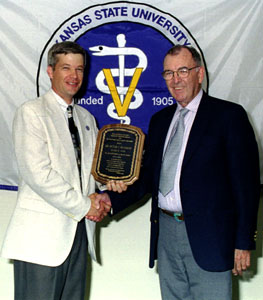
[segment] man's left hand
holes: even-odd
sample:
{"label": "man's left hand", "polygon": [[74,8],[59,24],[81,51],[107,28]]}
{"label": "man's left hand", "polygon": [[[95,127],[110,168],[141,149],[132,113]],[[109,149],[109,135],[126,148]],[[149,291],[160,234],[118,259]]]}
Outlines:
{"label": "man's left hand", "polygon": [[238,275],[242,275],[242,272],[246,270],[250,265],[250,261],[251,251],[247,250],[245,250],[235,249],[234,267],[232,270],[233,275],[237,276]]}
{"label": "man's left hand", "polygon": [[120,181],[111,180],[107,182],[107,188],[109,191],[113,191],[116,192],[121,193],[127,190],[127,186],[125,182],[121,181]]}

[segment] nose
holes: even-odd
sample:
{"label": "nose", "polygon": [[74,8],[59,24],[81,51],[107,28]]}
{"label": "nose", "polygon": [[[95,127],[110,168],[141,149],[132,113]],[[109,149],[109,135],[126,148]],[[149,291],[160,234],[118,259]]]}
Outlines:
{"label": "nose", "polygon": [[78,73],[76,69],[73,69],[71,73],[72,77],[77,78],[78,77]]}
{"label": "nose", "polygon": [[174,71],[172,80],[176,83],[181,81],[181,78],[176,71],[175,73]]}
{"label": "nose", "polygon": [[79,76],[79,74],[78,69],[72,67],[71,69],[70,67],[70,73],[68,74],[72,77],[71,78],[77,79]]}

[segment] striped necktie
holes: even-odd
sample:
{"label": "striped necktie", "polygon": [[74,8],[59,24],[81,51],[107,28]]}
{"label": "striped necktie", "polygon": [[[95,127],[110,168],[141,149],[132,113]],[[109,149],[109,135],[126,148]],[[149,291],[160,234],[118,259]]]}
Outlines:
{"label": "striped necktie", "polygon": [[80,139],[78,130],[74,122],[73,115],[73,109],[72,105],[70,105],[67,107],[68,119],[69,128],[71,135],[73,144],[75,152],[75,154],[79,171],[80,176],[81,174],[81,154]]}

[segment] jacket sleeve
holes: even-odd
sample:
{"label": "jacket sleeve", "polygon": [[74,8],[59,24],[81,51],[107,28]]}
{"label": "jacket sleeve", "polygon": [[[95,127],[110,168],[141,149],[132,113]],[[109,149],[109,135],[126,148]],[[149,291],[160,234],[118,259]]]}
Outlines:
{"label": "jacket sleeve", "polygon": [[237,108],[231,116],[228,128],[226,141],[227,149],[227,155],[230,179],[232,183],[232,193],[234,197],[237,219],[235,249],[255,249],[255,237],[254,239],[257,223],[257,215],[260,196],[260,185],[259,162],[259,157],[258,148],[254,133],[245,111],[241,106],[237,106]]}

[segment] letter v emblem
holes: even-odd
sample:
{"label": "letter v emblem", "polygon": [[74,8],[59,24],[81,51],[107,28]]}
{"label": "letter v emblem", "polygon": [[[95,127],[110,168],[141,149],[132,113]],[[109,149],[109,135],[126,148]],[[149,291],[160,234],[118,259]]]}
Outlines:
{"label": "letter v emblem", "polygon": [[125,116],[129,107],[131,100],[137,85],[142,72],[143,68],[136,68],[129,87],[124,99],[123,103],[122,104],[112,75],[112,74],[110,69],[103,69],[103,72],[107,82],[110,92],[112,96],[115,107],[117,111],[118,116],[121,117]]}

